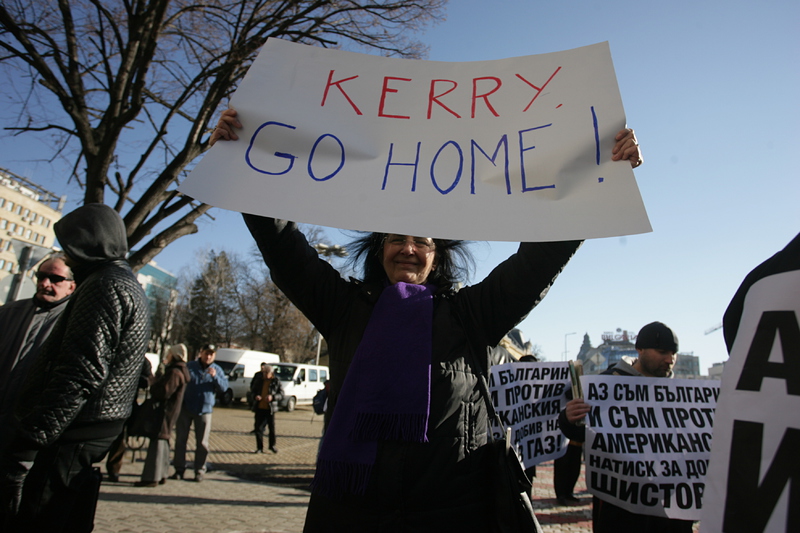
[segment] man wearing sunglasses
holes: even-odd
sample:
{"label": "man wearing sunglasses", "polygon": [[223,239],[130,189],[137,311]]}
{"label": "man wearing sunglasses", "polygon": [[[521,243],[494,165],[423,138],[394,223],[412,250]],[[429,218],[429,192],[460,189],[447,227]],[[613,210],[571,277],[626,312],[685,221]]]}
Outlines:
{"label": "man wearing sunglasses", "polygon": [[[36,274],[37,288],[35,295],[31,298],[12,302],[0,307],[0,427],[5,427],[20,386],[42,346],[65,307],[69,297],[76,287],[71,270],[66,264],[63,256],[56,255],[42,262]],[[0,439],[0,448],[12,432],[4,430]]]}

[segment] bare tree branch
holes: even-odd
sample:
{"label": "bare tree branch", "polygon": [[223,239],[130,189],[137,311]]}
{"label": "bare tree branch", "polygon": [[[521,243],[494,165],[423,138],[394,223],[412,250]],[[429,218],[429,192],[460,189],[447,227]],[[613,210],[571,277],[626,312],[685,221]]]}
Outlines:
{"label": "bare tree branch", "polygon": [[[84,202],[105,202],[107,194],[114,199],[108,202],[124,215],[130,247],[141,246],[132,256],[136,269],[177,238],[198,231],[194,221],[210,208],[180,197],[176,188],[208,145],[207,128],[244,76],[257,53],[269,37],[325,47],[351,47],[390,56],[422,57],[426,48],[408,36],[443,17],[446,0],[139,0],[4,0],[0,5],[0,67],[7,73],[25,71],[30,77],[6,76],[9,81],[0,91],[21,109],[14,122],[2,125],[11,134],[40,135],[58,133],[52,156],[69,159],[69,179],[76,179],[84,190]],[[161,228],[148,242],[144,240]]]}

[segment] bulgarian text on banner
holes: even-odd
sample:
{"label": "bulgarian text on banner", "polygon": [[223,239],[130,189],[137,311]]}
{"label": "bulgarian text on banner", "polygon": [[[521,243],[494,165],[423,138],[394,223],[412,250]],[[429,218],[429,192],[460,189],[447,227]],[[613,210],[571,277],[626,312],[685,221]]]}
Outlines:
{"label": "bulgarian text on banner", "polygon": [[564,454],[567,443],[558,426],[558,416],[566,401],[566,393],[570,386],[570,378],[567,363],[556,362],[526,363],[510,363],[492,366],[490,374],[490,389],[493,401],[504,428],[499,428],[493,421],[492,430],[497,437],[505,434],[506,428],[512,428],[512,440],[525,467],[529,468],[537,464],[560,457]]}
{"label": "bulgarian text on banner", "polygon": [[715,409],[719,391],[719,381],[612,376],[583,376],[582,381],[586,402],[592,406],[586,419],[587,427],[585,449],[587,488],[595,496],[634,513],[697,521],[702,508],[706,474],[710,455]]}

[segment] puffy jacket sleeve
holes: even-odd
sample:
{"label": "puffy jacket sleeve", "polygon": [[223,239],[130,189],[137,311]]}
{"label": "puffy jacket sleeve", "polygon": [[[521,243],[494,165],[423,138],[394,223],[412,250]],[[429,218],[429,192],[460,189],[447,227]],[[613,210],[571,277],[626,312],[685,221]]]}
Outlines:
{"label": "puffy jacket sleeve", "polygon": [[327,261],[321,259],[294,222],[249,214],[243,214],[244,220],[260,251],[275,283],[292,302],[315,326],[324,337],[329,337],[331,326],[340,312],[336,304],[340,300],[339,295],[345,293],[347,283]]}
{"label": "puffy jacket sleeve", "polygon": [[281,381],[276,377],[273,381],[273,390],[272,394],[273,398],[273,402],[283,401],[284,397],[284,390]]}
{"label": "puffy jacket sleeve", "polygon": [[517,252],[500,264],[482,282],[459,291],[458,298],[463,305],[475,331],[484,337],[477,341],[484,346],[494,346],[534,308],[542,300],[557,277],[583,241],[563,241],[557,242],[521,243]]}

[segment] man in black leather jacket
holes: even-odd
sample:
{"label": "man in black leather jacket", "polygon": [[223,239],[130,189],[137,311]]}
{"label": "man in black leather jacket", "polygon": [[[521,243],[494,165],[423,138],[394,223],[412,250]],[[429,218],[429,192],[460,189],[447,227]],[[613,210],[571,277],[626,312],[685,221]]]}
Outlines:
{"label": "man in black leather jacket", "polygon": [[16,531],[91,531],[100,480],[99,469],[93,469],[92,464],[102,459],[130,414],[149,334],[148,304],[143,291],[125,259],[128,249],[125,225],[115,210],[103,204],[88,204],[68,214],[55,224],[54,230],[74,273],[77,287],[68,305],[44,345],[21,390],[13,418],[18,435],[0,457],[0,505],[6,513],[6,529]]}

